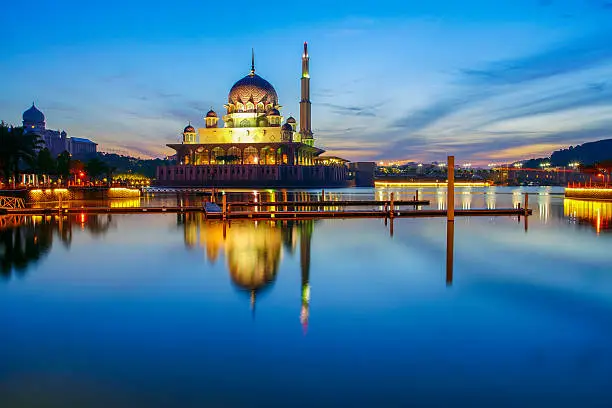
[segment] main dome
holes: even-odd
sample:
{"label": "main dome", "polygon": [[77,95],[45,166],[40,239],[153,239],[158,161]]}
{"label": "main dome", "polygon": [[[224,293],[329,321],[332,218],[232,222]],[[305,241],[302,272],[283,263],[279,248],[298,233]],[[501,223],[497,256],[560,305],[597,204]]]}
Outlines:
{"label": "main dome", "polygon": [[35,107],[34,102],[31,107],[23,113],[22,118],[24,122],[33,123],[41,123],[45,121],[45,117],[43,113],[38,109]]}
{"label": "main dome", "polygon": [[265,105],[269,104],[278,105],[278,99],[277,94],[273,86],[266,80],[254,73],[252,73],[237,81],[232,87],[229,93],[228,102],[232,104],[240,103],[245,104],[249,101],[256,105],[261,102]]}

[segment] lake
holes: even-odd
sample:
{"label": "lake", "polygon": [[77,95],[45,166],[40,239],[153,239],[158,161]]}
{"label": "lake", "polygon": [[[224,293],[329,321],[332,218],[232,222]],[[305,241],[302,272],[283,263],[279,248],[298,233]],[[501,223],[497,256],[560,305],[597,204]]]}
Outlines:
{"label": "lake", "polygon": [[[201,214],[73,215],[66,217],[3,217],[0,232],[0,407],[173,407],[292,407],[297,406],[446,407],[450,406],[517,407],[532,406],[609,407],[612,395],[612,203],[563,199],[561,188],[458,188],[456,208],[505,208],[522,203],[524,191],[529,191],[533,215],[526,225],[524,217],[458,217],[454,223],[452,264],[448,263],[446,219],[401,218],[391,222],[380,219],[207,222]],[[325,191],[327,198],[384,198],[392,191],[402,198],[412,198],[414,190],[353,189]],[[153,205],[157,203],[198,202],[202,197],[158,196],[112,202],[116,205]],[[445,208],[445,190],[420,189],[420,197],[431,200],[431,208]],[[320,193],[289,193],[293,198]]]}

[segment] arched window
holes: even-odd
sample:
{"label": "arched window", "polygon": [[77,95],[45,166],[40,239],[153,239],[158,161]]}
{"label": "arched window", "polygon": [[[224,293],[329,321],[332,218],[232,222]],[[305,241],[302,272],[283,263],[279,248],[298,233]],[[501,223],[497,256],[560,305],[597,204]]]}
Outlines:
{"label": "arched window", "polygon": [[244,110],[244,105],[242,103],[238,102],[236,104],[236,111],[239,112],[243,112]]}
{"label": "arched window", "polygon": [[264,104],[260,102],[257,105],[257,112],[261,113],[265,112],[264,108]]}
{"label": "arched window", "polygon": [[196,150],[195,157],[195,164],[198,165],[209,164],[209,153],[210,153],[208,149],[200,148]]}
{"label": "arched window", "polygon": [[262,164],[272,165],[276,164],[276,157],[274,149],[268,146],[265,147],[261,149],[260,162]]}
{"label": "arched window", "polygon": [[225,156],[225,151],[224,149],[219,147],[216,147],[212,149],[211,156],[210,164],[221,164],[217,159],[217,157],[221,156]]}
{"label": "arched window", "polygon": [[240,149],[236,147],[230,147],[227,152],[227,162],[233,164],[240,164],[242,161],[242,153]]}
{"label": "arched window", "polygon": [[243,119],[240,123],[240,127],[249,127],[249,120],[247,119]]}
{"label": "arched window", "polygon": [[249,102],[246,103],[246,111],[249,112],[253,112],[255,109],[255,107],[253,103],[249,101]]}
{"label": "arched window", "polygon": [[259,162],[258,151],[257,149],[251,146],[250,146],[244,149],[244,158],[243,160],[244,164],[256,164]]}

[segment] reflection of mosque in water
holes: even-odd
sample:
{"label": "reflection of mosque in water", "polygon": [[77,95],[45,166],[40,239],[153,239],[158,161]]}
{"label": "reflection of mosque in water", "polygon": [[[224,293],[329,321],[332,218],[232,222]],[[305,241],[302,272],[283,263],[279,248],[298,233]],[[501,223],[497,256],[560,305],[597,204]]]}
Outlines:
{"label": "reflection of mosque in water", "polygon": [[24,274],[28,268],[43,258],[51,249],[54,237],[58,237],[65,247],[69,248],[72,242],[73,228],[77,227],[88,232],[94,236],[104,235],[114,225],[111,215],[74,214],[74,215],[20,216],[7,215],[0,217],[0,276],[6,279],[10,278],[13,273]]}
{"label": "reflection of mosque in water", "polygon": [[308,324],[310,289],[309,277],[310,269],[310,246],[314,224],[313,220],[292,220],[257,222],[226,222],[206,220],[202,213],[187,213],[177,215],[179,224],[183,224],[185,245],[189,247],[199,246],[205,249],[206,258],[214,264],[222,253],[225,257],[231,280],[236,287],[250,294],[251,307],[254,313],[258,294],[272,287],[277,276],[283,251],[293,255],[299,243],[302,280],[302,306],[300,318],[305,330]]}

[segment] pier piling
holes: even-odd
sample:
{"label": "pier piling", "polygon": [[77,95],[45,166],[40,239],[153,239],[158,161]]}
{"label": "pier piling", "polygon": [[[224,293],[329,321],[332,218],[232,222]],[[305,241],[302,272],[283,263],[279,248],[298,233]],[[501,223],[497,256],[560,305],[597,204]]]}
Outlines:
{"label": "pier piling", "polygon": [[448,221],[454,221],[455,212],[454,205],[454,174],[454,170],[455,156],[448,156],[447,165],[448,178],[447,193],[447,217]]}

